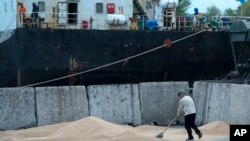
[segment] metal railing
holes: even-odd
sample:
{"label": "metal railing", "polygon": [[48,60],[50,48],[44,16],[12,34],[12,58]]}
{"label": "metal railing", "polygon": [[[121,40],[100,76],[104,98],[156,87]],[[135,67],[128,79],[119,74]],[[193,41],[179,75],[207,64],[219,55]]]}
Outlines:
{"label": "metal railing", "polygon": [[[193,18],[179,17],[177,17],[176,22],[177,28],[176,26],[177,30],[182,31],[180,30],[187,31],[192,31],[193,29],[193,27],[194,23]],[[200,25],[199,23],[198,25]]]}
{"label": "metal railing", "polygon": [[217,29],[222,29],[229,30],[229,29],[233,22],[238,21],[249,19],[250,19],[250,17],[236,16],[213,16],[212,19],[213,23],[214,22],[212,26],[219,28]]}
{"label": "metal railing", "polygon": [[[124,30],[130,30],[132,20],[131,22],[128,18],[127,23],[123,25],[119,24],[119,20],[113,21],[113,23],[112,24],[108,23],[106,18],[106,14],[100,14],[94,13],[96,14],[82,13],[62,13],[42,12],[38,12],[39,18],[35,19],[31,17],[31,13],[27,12],[25,13],[20,13],[18,14],[17,27],[20,28],[33,28],[35,23],[35,27],[43,28],[62,29],[86,29],[105,30],[109,29]],[[192,31],[194,23],[193,16],[183,16],[181,17],[175,17],[175,21],[169,20],[164,20],[164,16],[160,21],[160,19],[156,20],[161,23],[162,23],[162,26],[158,26],[158,30],[167,30],[188,31]],[[136,19],[137,25],[144,29],[144,23],[148,20],[144,19]],[[170,24],[175,24],[174,28],[170,29],[168,29],[167,25],[172,25]],[[164,22],[165,22],[166,25],[164,27]],[[25,17],[22,16],[25,14]]]}
{"label": "metal railing", "polygon": [[[105,14],[98,14],[78,13],[60,13],[44,12],[40,12],[38,13],[39,17],[37,18],[32,18],[30,11],[25,13],[19,13],[18,15],[19,17],[17,22],[18,28],[22,28],[26,27],[27,28],[31,27],[35,24],[37,27],[44,28],[67,29],[96,29],[100,30],[105,29],[111,29],[116,27],[118,29],[128,29],[127,25],[120,25],[118,20],[116,20],[111,24],[107,24],[107,21],[106,16],[102,16]],[[23,14],[25,14],[25,17],[23,17]]]}

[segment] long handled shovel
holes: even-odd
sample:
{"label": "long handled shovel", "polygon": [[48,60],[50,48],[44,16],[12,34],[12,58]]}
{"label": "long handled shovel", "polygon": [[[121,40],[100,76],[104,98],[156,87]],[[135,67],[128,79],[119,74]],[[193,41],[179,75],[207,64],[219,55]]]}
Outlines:
{"label": "long handled shovel", "polygon": [[155,137],[158,138],[163,138],[164,135],[163,135],[165,132],[172,124],[176,119],[178,117],[176,117],[173,119],[172,120],[164,130],[164,131],[160,133]]}

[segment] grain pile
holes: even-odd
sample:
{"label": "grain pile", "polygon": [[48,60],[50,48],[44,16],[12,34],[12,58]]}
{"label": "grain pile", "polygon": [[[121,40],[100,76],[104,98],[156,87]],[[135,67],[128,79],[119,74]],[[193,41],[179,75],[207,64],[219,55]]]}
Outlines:
{"label": "grain pile", "polygon": [[228,134],[229,136],[229,125],[227,123],[220,121],[214,121],[216,122],[212,122],[208,124],[201,126],[200,129],[208,134]]}
{"label": "grain pile", "polygon": [[[27,129],[23,130],[13,131],[0,132],[0,141],[158,141],[162,140],[169,141],[182,141],[186,139],[187,135],[185,130],[183,126],[179,127],[174,126],[168,129],[164,135],[164,139],[158,139],[154,137],[164,129],[164,127],[161,127],[146,125],[135,128],[127,126],[113,124],[97,118],[93,117],[89,117],[84,119],[72,122],[67,123],[63,123],[52,125],[35,128]],[[226,123],[222,122],[212,122],[212,123],[199,127],[205,136],[199,141],[218,141],[216,140],[224,141],[228,141],[229,127]],[[197,139],[196,135],[194,139]]]}
{"label": "grain pile", "polygon": [[56,141],[157,141],[161,140],[153,137],[149,137],[144,135],[142,130],[127,126],[118,125],[110,123],[100,119],[93,117],[89,117],[84,119],[73,122],[68,123],[64,123],[29,129],[17,131],[12,131],[4,132],[0,133],[0,141]]}
{"label": "grain pile", "polygon": [[[203,133],[203,137],[202,139],[198,139],[198,137],[193,130],[193,133],[194,139],[198,141],[229,141],[229,126],[227,123],[220,121],[215,121],[197,128],[199,128],[201,131]],[[167,130],[164,135],[163,139],[166,141],[183,141],[188,138],[185,128],[182,126],[173,126]],[[151,135],[156,135],[161,132],[165,128],[147,125],[143,125],[136,128],[146,131],[144,133],[144,134]]]}

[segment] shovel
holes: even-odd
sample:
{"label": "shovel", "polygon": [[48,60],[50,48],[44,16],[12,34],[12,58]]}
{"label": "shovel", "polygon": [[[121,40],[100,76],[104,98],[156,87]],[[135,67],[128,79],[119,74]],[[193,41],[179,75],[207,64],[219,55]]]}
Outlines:
{"label": "shovel", "polygon": [[172,120],[164,130],[164,131],[160,133],[155,137],[158,138],[163,138],[165,132],[171,125],[176,119],[177,117],[173,118]]}

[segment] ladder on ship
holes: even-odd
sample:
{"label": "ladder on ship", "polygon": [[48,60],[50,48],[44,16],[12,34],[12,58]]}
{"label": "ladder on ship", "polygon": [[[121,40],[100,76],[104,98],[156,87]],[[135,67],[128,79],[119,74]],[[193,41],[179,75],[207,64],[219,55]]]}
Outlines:
{"label": "ladder on ship", "polygon": [[143,9],[141,5],[138,0],[133,0],[133,3],[138,12],[138,14],[143,16],[144,20],[148,20],[149,19],[146,13]]}

